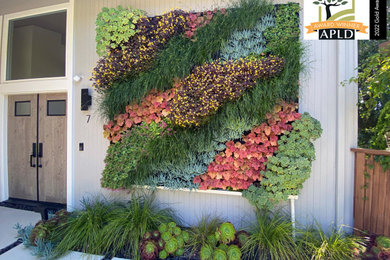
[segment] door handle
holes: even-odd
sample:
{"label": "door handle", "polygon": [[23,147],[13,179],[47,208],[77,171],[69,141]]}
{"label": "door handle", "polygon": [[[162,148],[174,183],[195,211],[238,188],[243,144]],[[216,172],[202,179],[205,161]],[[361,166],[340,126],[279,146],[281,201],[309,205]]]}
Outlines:
{"label": "door handle", "polygon": [[33,158],[36,158],[36,150],[37,146],[36,148],[36,143],[33,143],[32,146],[32,154],[30,156],[30,167],[36,167],[36,164],[33,164]]}
{"label": "door handle", "polygon": [[43,157],[43,143],[39,143],[38,148],[38,167],[42,168],[41,159],[39,159]]}

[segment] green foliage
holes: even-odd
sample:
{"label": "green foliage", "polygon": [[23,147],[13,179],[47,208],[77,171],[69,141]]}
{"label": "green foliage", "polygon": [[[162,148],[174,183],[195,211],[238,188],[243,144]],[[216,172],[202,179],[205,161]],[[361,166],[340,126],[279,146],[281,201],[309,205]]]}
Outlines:
{"label": "green foliage", "polygon": [[61,225],[66,222],[69,216],[69,212],[65,210],[61,210],[56,212],[54,216],[47,220],[42,220],[36,223],[36,224],[31,232],[30,237],[30,241],[32,245],[36,245],[36,240],[42,240],[40,241],[48,240],[52,234],[55,228],[59,225]]}
{"label": "green foliage", "polygon": [[200,250],[200,259],[203,260],[211,260],[213,255],[214,250],[213,249],[211,246],[206,244],[207,245],[203,245]]}
{"label": "green foliage", "polygon": [[388,237],[382,236],[380,236],[376,238],[376,240],[378,247],[382,250],[380,251],[385,251],[390,252],[390,238]]}
{"label": "green foliage", "polygon": [[230,245],[227,250],[227,256],[229,260],[240,260],[242,255],[242,253],[240,249],[237,245]]}
{"label": "green foliage", "polygon": [[295,243],[292,234],[293,229],[292,224],[288,218],[288,217],[278,211],[274,213],[257,210],[256,213],[256,218],[255,222],[251,224],[249,231],[250,231],[250,236],[248,240],[242,248],[244,256],[249,259],[300,259],[302,253]]}
{"label": "green foliage", "polygon": [[190,74],[193,67],[210,61],[220,49],[223,43],[229,39],[231,32],[238,30],[250,29],[257,23],[262,16],[269,13],[272,7],[264,0],[259,1],[255,0],[239,0],[237,4],[225,15],[217,13],[209,24],[197,30],[197,41],[192,41],[181,36],[177,36],[170,40],[165,49],[161,51],[156,60],[152,69],[141,74],[137,77],[130,78],[115,84],[109,89],[105,93],[101,107],[105,114],[111,118],[116,114],[124,112],[126,106],[135,100],[139,101],[152,89],[165,90],[172,87],[174,78],[183,78]]}
{"label": "green foliage", "polygon": [[106,201],[96,198],[97,199],[90,200],[84,199],[82,202],[83,209],[81,210],[74,211],[66,223],[57,227],[53,236],[53,241],[58,242],[58,244],[55,250],[57,256],[63,255],[65,253],[70,250],[76,250],[87,253],[98,254],[103,254],[103,250],[101,246],[102,242],[102,229],[107,224],[110,214],[112,214],[113,209],[116,205],[110,204]]}
{"label": "green foliage", "polygon": [[299,246],[305,250],[305,254],[309,256],[312,259],[318,260],[323,259],[333,259],[337,260],[352,259],[356,259],[356,257],[353,250],[363,243],[363,239],[359,237],[348,235],[341,231],[342,226],[339,230],[332,229],[329,235],[317,224],[316,228],[309,228],[303,232],[303,234],[299,237],[297,242]]}
{"label": "green foliage", "polygon": [[101,229],[102,237],[100,247],[102,248],[104,253],[114,256],[119,253],[137,259],[140,257],[138,250],[140,240],[145,233],[156,229],[161,223],[165,223],[174,220],[174,212],[169,208],[163,208],[162,210],[154,200],[154,196],[134,196],[126,205],[122,205],[114,210],[107,219],[107,224]]}
{"label": "green foliage", "polygon": [[300,33],[299,25],[299,4],[290,3],[285,5],[279,5],[276,11],[275,20],[276,26],[272,27],[269,27],[265,30],[264,35],[268,43],[267,47],[267,51],[271,51],[272,53],[276,54],[274,51],[277,46],[289,45],[291,41],[295,41],[298,40]]}
{"label": "green foliage", "polygon": [[266,171],[262,172],[263,178],[259,186],[251,185],[248,190],[243,191],[243,196],[247,198],[251,203],[260,208],[271,208],[276,204],[283,200],[287,200],[289,195],[298,195],[301,188],[305,180],[309,178],[311,170],[311,164],[315,157],[315,149],[312,141],[320,137],[322,130],[319,122],[305,113],[300,119],[292,123],[292,131],[284,134],[278,142],[279,146],[275,156],[268,159]]}
{"label": "green foliage", "polygon": [[229,41],[225,44],[221,50],[220,56],[222,60],[227,61],[232,59],[236,60],[240,58],[244,58],[250,55],[259,55],[265,51],[266,45],[266,41],[263,34],[267,28],[275,25],[274,17],[272,14],[268,14],[263,16],[259,22],[252,29],[240,31],[234,31],[231,35]]}
{"label": "green foliage", "polygon": [[[390,99],[383,107],[380,112],[378,120],[373,132],[374,134],[372,138],[372,143],[371,148],[386,150],[386,149],[390,149]],[[389,71],[390,69],[390,62],[389,64]]]}
{"label": "green foliage", "polygon": [[[215,237],[210,239],[208,238],[214,235],[215,231],[222,222],[222,220],[215,216],[205,215],[199,220],[197,224],[191,227],[189,231],[189,238],[188,245],[191,249],[191,255],[193,255],[202,248],[202,246],[211,244],[214,245],[214,242],[211,242],[211,240],[215,240],[215,244],[216,246],[216,241]],[[206,253],[210,250],[204,248],[204,257],[210,254]],[[212,252],[213,247],[210,247]],[[207,259],[209,258],[204,258],[200,257],[203,259]],[[202,250],[201,255],[202,257]]]}
{"label": "green foliage", "polygon": [[144,11],[137,9],[127,9],[120,6],[116,8],[103,8],[101,12],[97,15],[96,24],[96,51],[99,56],[106,54],[107,48],[113,48],[122,47],[123,43],[133,36],[137,32],[136,25],[137,21],[146,13]]}
{"label": "green foliage", "polygon": [[228,222],[224,222],[226,223],[222,223],[218,228],[216,232],[216,236],[219,241],[224,244],[228,244],[234,240],[235,238],[235,234],[236,232],[234,227],[232,223]]}
{"label": "green foliage", "polygon": [[14,227],[17,231],[17,238],[21,239],[24,246],[27,248],[32,250],[32,255],[37,257],[41,259],[54,259],[54,254],[55,256],[54,250],[56,246],[56,244],[46,239],[45,240],[38,238],[36,239],[34,244],[31,243],[30,239],[32,231],[34,227],[30,225],[23,227],[18,223]]}
{"label": "green foliage", "polygon": [[225,251],[222,249],[218,248],[214,250],[213,256],[213,260],[227,260],[227,256]]}
{"label": "green foliage", "polygon": [[162,128],[154,122],[149,125],[142,125],[135,127],[129,132],[125,133],[121,142],[116,143],[109,146],[105,160],[106,165],[102,175],[101,183],[103,187],[114,189],[126,188],[128,180],[131,179],[133,174],[137,167],[137,163],[145,152],[148,144],[153,138],[157,138],[162,132]]}

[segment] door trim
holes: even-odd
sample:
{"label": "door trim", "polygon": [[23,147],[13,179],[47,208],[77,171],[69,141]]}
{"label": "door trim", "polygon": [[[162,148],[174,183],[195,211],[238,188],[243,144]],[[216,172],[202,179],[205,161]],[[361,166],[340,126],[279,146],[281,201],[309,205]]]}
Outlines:
{"label": "door trim", "polygon": [[[66,177],[67,181],[67,206],[68,210],[74,209],[74,167],[73,158],[74,154],[73,150],[74,144],[74,126],[73,117],[75,110],[75,92],[73,88],[73,80],[72,82],[74,63],[73,56],[74,44],[73,30],[74,24],[74,0],[69,0],[69,3],[44,7],[16,13],[12,14],[8,14],[3,17],[0,16],[0,56],[1,60],[0,71],[0,161],[0,202],[9,199],[8,182],[7,133],[8,95],[27,94],[52,93],[67,93],[67,159],[66,163],[67,167]],[[6,55],[5,45],[7,44],[7,36],[5,32],[7,26],[10,18],[29,16],[36,14],[57,11],[60,10],[67,10],[66,72],[66,76],[62,78],[53,78],[9,81],[4,82],[5,76],[5,67],[3,67],[5,60],[4,55]]]}

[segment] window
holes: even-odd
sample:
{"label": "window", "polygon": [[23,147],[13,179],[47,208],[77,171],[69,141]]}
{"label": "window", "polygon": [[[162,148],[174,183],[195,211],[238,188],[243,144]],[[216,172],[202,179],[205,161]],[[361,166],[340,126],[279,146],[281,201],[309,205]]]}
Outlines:
{"label": "window", "polygon": [[51,100],[47,101],[47,115],[50,116],[65,116],[66,114],[66,101],[64,100]]}
{"label": "window", "polygon": [[7,67],[6,80],[12,80],[38,78],[55,77],[61,77],[65,76],[66,24],[66,11],[59,12],[19,19],[10,20],[9,23],[7,63]]}
{"label": "window", "polygon": [[15,116],[30,116],[31,112],[31,105],[30,101],[16,101],[15,104]]}

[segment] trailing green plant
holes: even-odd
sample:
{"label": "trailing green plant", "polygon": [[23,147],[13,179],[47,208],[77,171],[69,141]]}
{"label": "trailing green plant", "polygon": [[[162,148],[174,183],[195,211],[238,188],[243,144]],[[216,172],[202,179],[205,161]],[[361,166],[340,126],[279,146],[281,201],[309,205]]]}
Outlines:
{"label": "trailing green plant", "polygon": [[305,250],[305,254],[309,256],[312,259],[318,260],[323,259],[333,259],[337,260],[352,259],[356,259],[355,250],[359,245],[363,243],[363,239],[360,237],[349,235],[343,232],[341,227],[337,230],[334,228],[332,228],[329,234],[323,230],[321,226],[317,224],[315,228],[308,228],[298,239],[297,243]]}
{"label": "trailing green plant", "polygon": [[144,11],[137,9],[127,8],[123,8],[121,5],[116,8],[108,8],[104,7],[101,12],[97,15],[96,24],[96,51],[99,56],[107,55],[107,49],[114,49],[118,47],[121,48],[123,47],[123,43],[133,36],[137,33],[136,25],[138,20],[145,15]]}
{"label": "trailing green plant", "polygon": [[82,204],[82,209],[72,212],[67,221],[61,225],[57,226],[52,237],[52,241],[58,244],[55,251],[57,257],[62,255],[71,250],[81,251],[79,252],[102,255],[105,252],[101,246],[102,242],[102,230],[108,222],[109,217],[113,210],[117,205],[108,203],[105,199],[98,198],[92,199],[83,199]]}
{"label": "trailing green plant", "polygon": [[311,170],[311,164],[315,157],[315,149],[312,141],[320,137],[322,130],[319,121],[311,117],[308,113],[304,113],[299,120],[293,121],[291,132],[287,132],[278,140],[278,149],[275,156],[269,158],[266,165],[266,170],[261,172],[263,178],[259,185],[251,185],[247,190],[243,191],[243,196],[249,200],[249,202],[260,208],[271,208],[276,204],[283,200],[287,200],[289,195],[298,195],[302,187],[305,180],[309,178]]}
{"label": "trailing green plant", "polygon": [[121,135],[121,142],[118,142],[109,146],[105,160],[106,165],[103,171],[101,181],[102,187],[113,189],[119,189],[128,187],[128,181],[132,179],[132,176],[136,170],[138,162],[144,153],[147,153],[147,147],[149,142],[154,138],[158,138],[164,130],[160,125],[153,122],[149,125],[143,124],[133,127],[131,131]]}
{"label": "trailing green plant", "polygon": [[266,58],[255,60],[242,59],[237,61],[229,61],[225,63],[217,61],[196,67],[190,75],[180,82],[176,90],[176,94],[170,102],[171,112],[167,115],[173,124],[182,127],[187,127],[198,126],[204,123],[210,115],[214,114],[224,103],[237,99],[244,94],[246,90],[256,85],[256,81],[260,79],[264,80],[274,76],[280,72],[283,68],[283,60],[277,57],[271,56]]}
{"label": "trailing green plant", "polygon": [[156,89],[163,91],[171,88],[175,78],[183,78],[189,75],[194,66],[198,66],[210,61],[218,52],[223,44],[230,36],[232,31],[249,29],[256,25],[256,24],[262,16],[269,13],[272,8],[270,4],[263,0],[259,1],[253,0],[238,0],[237,4],[230,9],[226,15],[216,13],[209,24],[196,30],[197,37],[197,41],[192,41],[181,36],[174,36],[168,43],[165,49],[162,50],[157,57],[151,69],[139,75],[114,84],[105,92],[101,106],[104,113],[112,119],[114,115],[124,112],[127,105],[134,101],[139,101],[152,89]]}
{"label": "trailing green plant", "polygon": [[[151,67],[155,58],[159,52],[164,46],[174,35],[182,33],[186,25],[186,13],[181,10],[176,10],[163,15],[152,17],[142,17],[137,20],[136,26],[137,32],[127,41],[123,43],[121,47],[114,47],[109,49],[109,53],[104,57],[99,60],[97,65],[94,69],[92,75],[93,85],[100,93],[111,87],[112,83],[123,78],[132,76]],[[129,100],[129,104],[133,100]]]}
{"label": "trailing green plant", "polygon": [[298,259],[302,258],[302,251],[296,244],[292,236],[293,228],[292,224],[287,216],[286,216],[279,211],[272,213],[269,211],[264,211],[257,209],[256,212],[256,219],[249,227],[249,232],[250,234],[248,239],[242,248],[243,254],[247,259]]}
{"label": "trailing green plant", "polygon": [[225,44],[221,50],[220,56],[222,60],[226,61],[231,60],[236,60],[242,58],[248,57],[250,55],[258,55],[262,54],[265,50],[266,46],[266,41],[264,37],[264,33],[267,28],[275,26],[275,17],[271,14],[267,14],[260,19],[256,26],[251,29],[247,30],[239,31],[234,31],[230,37],[229,41]]}
{"label": "trailing green plant", "polygon": [[137,195],[133,194],[132,199],[124,205],[119,206],[113,210],[107,219],[107,224],[102,228],[101,232],[102,236],[100,242],[100,246],[104,254],[114,256],[119,254],[132,259],[140,259],[143,251],[148,251],[152,255],[150,251],[153,246],[144,244],[142,246],[140,242],[145,234],[157,229],[160,224],[175,220],[175,216],[173,210],[169,208],[161,208],[155,200],[154,196]]}

